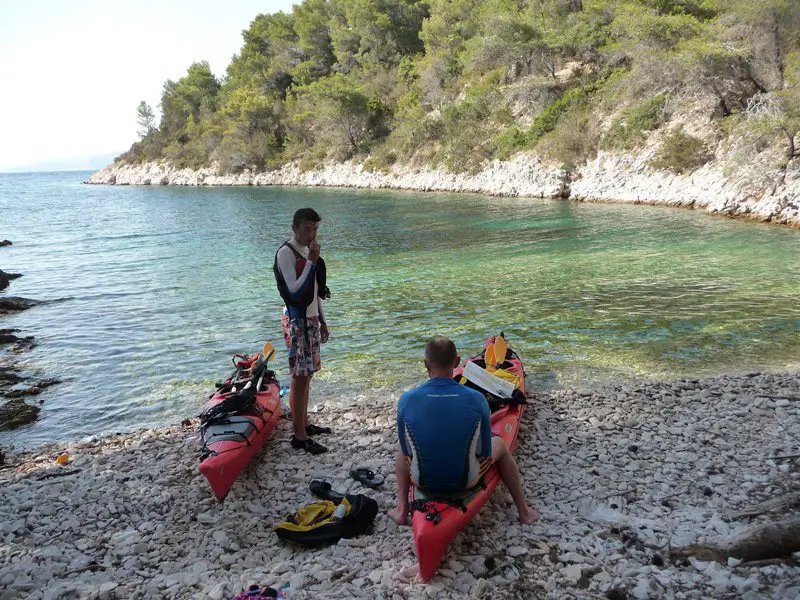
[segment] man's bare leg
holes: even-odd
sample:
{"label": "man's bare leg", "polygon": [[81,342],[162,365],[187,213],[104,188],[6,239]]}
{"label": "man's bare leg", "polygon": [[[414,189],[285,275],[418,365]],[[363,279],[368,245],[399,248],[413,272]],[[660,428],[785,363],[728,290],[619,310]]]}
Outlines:
{"label": "man's bare leg", "polygon": [[386,512],[398,525],[406,525],[408,521],[408,514],[409,506],[408,499],[410,483],[410,474],[408,462],[402,452],[398,452],[396,458],[397,496],[397,507]]}
{"label": "man's bare leg", "polygon": [[309,438],[306,432],[307,420],[307,410],[311,377],[307,376],[293,376],[290,385],[290,405],[294,430],[294,435],[297,440],[304,440]]}
{"label": "man's bare leg", "polygon": [[501,437],[492,437],[492,459],[494,464],[496,464],[500,473],[501,479],[510,493],[519,513],[519,520],[525,524],[530,524],[536,522],[540,516],[536,510],[528,506],[525,501],[521,475],[517,464],[513,456],[511,455],[505,442]]}

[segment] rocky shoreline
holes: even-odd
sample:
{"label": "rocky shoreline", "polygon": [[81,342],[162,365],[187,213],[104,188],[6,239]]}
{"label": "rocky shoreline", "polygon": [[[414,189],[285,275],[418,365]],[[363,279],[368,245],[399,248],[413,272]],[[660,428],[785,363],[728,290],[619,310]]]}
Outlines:
{"label": "rocky shoreline", "polygon": [[[743,562],[733,557],[722,563],[677,556],[676,546],[729,539],[758,524],[777,521],[795,511],[800,494],[800,373],[747,373],[697,380],[616,385],[594,390],[568,390],[530,396],[517,453],[529,498],[543,515],[539,524],[519,526],[511,500],[502,487],[452,546],[430,585],[417,579],[411,532],[380,513],[372,534],[313,551],[281,544],[271,526],[311,499],[307,486],[312,477],[327,476],[341,492],[348,486],[347,473],[354,462],[384,473],[388,480],[381,491],[365,490],[385,509],[392,505],[395,481],[392,466],[397,443],[391,397],[379,405],[365,395],[344,406],[319,407],[313,420],[334,428],[336,435],[325,440],[332,451],[316,458],[294,452],[288,444],[290,425],[285,419],[221,505],[197,470],[199,446],[195,423],[73,443],[50,445],[9,457],[0,479],[0,598],[60,599],[69,598],[230,598],[250,584],[290,585],[291,598],[606,598],[613,599],[710,598],[779,599],[800,596],[800,551],[780,559]],[[58,466],[53,460],[66,450],[72,461]],[[762,501],[782,498],[790,500],[765,506]]]}
{"label": "rocky shoreline", "polygon": [[[20,329],[0,328],[0,398],[6,398],[0,406],[0,431],[11,429],[27,424],[36,420],[40,411],[39,405],[24,400],[42,392],[45,388],[60,382],[55,378],[38,379],[21,366],[20,356],[35,346],[34,336],[19,335]],[[13,296],[0,295],[0,317],[36,306],[39,302],[31,299]],[[22,275],[0,271],[0,290],[7,288],[11,281]],[[13,245],[10,240],[2,240],[0,247]],[[0,448],[0,465],[3,465],[3,453]]]}
{"label": "rocky shoreline", "polygon": [[491,195],[548,198],[592,202],[614,202],[659,205],[703,210],[709,213],[800,227],[800,161],[792,161],[785,171],[775,172],[769,182],[756,185],[748,181],[748,174],[726,175],[720,165],[710,163],[690,174],[680,175],[647,167],[647,157],[601,153],[594,160],[569,171],[546,166],[534,155],[521,154],[508,161],[493,161],[477,174],[453,173],[442,168],[424,170],[395,164],[385,171],[367,170],[363,164],[351,162],[327,164],[314,170],[304,171],[292,163],[272,171],[221,175],[213,167],[195,170],[174,168],[166,164],[148,163],[133,165],[114,163],[91,176],[85,183],[118,185],[263,186],[272,185],[481,193]]}

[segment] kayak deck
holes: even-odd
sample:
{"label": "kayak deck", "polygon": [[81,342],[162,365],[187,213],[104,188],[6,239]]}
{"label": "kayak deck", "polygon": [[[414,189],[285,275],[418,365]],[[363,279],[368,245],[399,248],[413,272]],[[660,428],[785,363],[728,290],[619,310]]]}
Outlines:
{"label": "kayak deck", "polygon": [[203,439],[203,450],[199,470],[207,479],[216,497],[221,501],[226,497],[235,481],[275,427],[280,416],[280,386],[272,371],[267,370],[267,361],[275,352],[268,342],[263,348],[264,358],[257,353],[252,356],[235,355],[234,360],[236,370],[224,384],[218,384],[219,389],[208,401],[201,416],[201,432]]}

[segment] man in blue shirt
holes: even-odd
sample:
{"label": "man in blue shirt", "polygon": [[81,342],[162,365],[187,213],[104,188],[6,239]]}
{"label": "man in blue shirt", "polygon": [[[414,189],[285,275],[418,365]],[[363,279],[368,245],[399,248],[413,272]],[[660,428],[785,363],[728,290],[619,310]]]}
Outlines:
{"label": "man in blue shirt", "polygon": [[460,361],[454,342],[446,338],[438,337],[428,342],[425,352],[425,365],[430,378],[426,383],[403,394],[398,403],[397,422],[401,451],[397,456],[398,506],[388,513],[400,525],[407,524],[409,486],[411,482],[427,491],[437,492],[458,491],[469,488],[477,484],[491,464],[497,464],[501,477],[515,502],[521,523],[534,523],[540,515],[525,502],[521,476],[516,462],[503,439],[491,436],[491,419],[487,399],[479,392],[457,383],[453,378],[453,371]]}

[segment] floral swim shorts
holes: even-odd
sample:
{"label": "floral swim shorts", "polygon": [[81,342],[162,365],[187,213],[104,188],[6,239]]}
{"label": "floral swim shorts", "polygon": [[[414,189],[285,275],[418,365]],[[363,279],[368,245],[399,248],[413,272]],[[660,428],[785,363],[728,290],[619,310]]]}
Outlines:
{"label": "floral swim shorts", "polygon": [[282,331],[287,346],[290,371],[290,376],[311,376],[321,368],[320,348],[321,344],[320,323],[318,317],[313,317],[289,319],[288,315],[284,314],[282,318]]}

